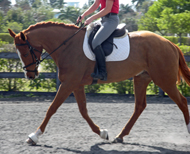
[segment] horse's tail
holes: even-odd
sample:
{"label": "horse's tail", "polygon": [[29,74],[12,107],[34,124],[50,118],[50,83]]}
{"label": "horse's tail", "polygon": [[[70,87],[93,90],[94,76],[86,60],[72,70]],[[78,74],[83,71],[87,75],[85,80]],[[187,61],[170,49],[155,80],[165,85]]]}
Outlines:
{"label": "horse's tail", "polygon": [[188,85],[190,86],[190,70],[187,65],[183,54],[179,47],[178,46],[174,44],[174,45],[177,49],[179,53],[179,63],[178,78],[178,83],[180,83],[181,79],[181,77],[185,80]]}

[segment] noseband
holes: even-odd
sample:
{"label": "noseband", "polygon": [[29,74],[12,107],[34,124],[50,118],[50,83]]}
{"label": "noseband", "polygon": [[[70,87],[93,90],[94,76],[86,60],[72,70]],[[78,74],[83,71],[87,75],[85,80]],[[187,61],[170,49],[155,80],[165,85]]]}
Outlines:
{"label": "noseband", "polygon": [[[34,50],[40,53],[42,53],[42,52],[38,50],[31,46],[29,42],[28,41],[27,39],[26,42],[27,43],[21,44],[16,44],[16,46],[23,46],[28,45],[29,49],[33,59],[33,63],[31,63],[23,67],[23,70],[29,72],[35,72],[36,76],[37,74],[37,68],[41,62],[42,61],[38,59],[34,51]],[[33,65],[36,64],[36,66],[34,70],[30,70],[26,69],[28,67],[32,65]],[[29,55],[27,54],[24,56],[26,57]],[[35,57],[35,61],[34,59]]]}

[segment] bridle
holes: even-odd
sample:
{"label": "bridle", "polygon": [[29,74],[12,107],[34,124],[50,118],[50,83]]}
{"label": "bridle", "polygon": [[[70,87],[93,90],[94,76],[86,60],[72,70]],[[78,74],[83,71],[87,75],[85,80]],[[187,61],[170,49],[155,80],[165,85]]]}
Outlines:
{"label": "bridle", "polygon": [[[14,44],[17,46],[23,46],[28,45],[29,49],[30,52],[33,60],[33,62],[23,67],[23,70],[29,72],[35,72],[36,76],[37,74],[37,68],[41,62],[43,60],[39,60],[36,55],[34,51],[34,50],[40,53],[41,55],[42,52],[38,50],[31,46],[29,42],[28,41],[27,39],[26,42],[27,43],[21,44]],[[36,64],[36,66],[34,70],[30,70],[26,69],[28,67],[32,65],[33,65]],[[27,54],[24,56],[26,57],[29,55]],[[34,59],[35,57],[35,61]]]}
{"label": "bridle", "polygon": [[[27,39],[26,42],[27,43],[21,44],[14,44],[17,46],[23,46],[28,45],[29,49],[30,52],[33,59],[33,62],[23,67],[23,70],[29,72],[35,72],[35,75],[39,74],[36,72],[38,72],[37,69],[40,63],[43,61],[49,56],[57,50],[63,45],[64,45],[72,38],[81,30],[87,25],[81,24],[81,25],[77,31],[71,36],[68,38],[60,45],[49,54],[45,56],[45,57],[40,60],[37,57],[34,51],[34,50],[40,53],[41,54],[42,54],[41,56],[42,58],[43,56],[44,55],[48,53],[44,52],[46,53],[43,53],[43,55],[42,52],[38,50],[31,46],[29,42],[28,41]],[[30,66],[34,65],[35,63],[36,65],[36,66],[34,70],[29,70],[25,68],[28,68]],[[28,55],[27,53],[25,57],[29,56]],[[35,57],[35,61],[34,59]]]}

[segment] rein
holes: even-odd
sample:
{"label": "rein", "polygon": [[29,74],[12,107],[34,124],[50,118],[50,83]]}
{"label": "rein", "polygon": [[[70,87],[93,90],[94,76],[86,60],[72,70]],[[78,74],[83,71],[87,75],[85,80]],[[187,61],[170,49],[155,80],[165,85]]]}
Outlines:
{"label": "rein", "polygon": [[[49,56],[59,49],[60,47],[64,45],[79,32],[87,25],[82,24],[81,25],[77,31],[71,36],[69,37],[61,44],[49,54],[40,60],[38,59],[34,51],[34,50],[40,53],[42,53],[42,52],[38,50],[31,46],[29,42],[28,41],[27,39],[26,42],[27,43],[21,44],[14,44],[17,46],[23,46],[28,45],[29,49],[33,59],[33,63],[31,63],[23,67],[23,70],[29,72],[35,72],[36,76],[37,74],[37,68],[41,62],[42,62]],[[36,64],[36,66],[34,70],[27,70],[26,68],[32,65],[33,65]],[[47,53],[48,52],[46,52],[42,54],[41,57]],[[34,61],[34,57],[35,59],[37,61]],[[27,54],[26,57],[28,56]]]}

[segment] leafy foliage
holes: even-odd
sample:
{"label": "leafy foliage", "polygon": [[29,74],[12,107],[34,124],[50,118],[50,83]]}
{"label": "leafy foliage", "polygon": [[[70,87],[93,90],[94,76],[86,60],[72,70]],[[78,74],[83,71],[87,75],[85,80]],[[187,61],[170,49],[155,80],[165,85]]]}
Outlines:
{"label": "leafy foliage", "polygon": [[85,92],[88,93],[97,93],[104,88],[104,85],[102,84],[96,84],[94,85],[86,85],[85,88]]}
{"label": "leafy foliage", "polygon": [[179,35],[183,33],[187,33],[190,32],[190,11],[186,11],[181,13],[173,14],[174,11],[170,8],[166,8],[165,11],[164,9],[161,15],[161,18],[156,21],[158,21],[158,25],[157,23],[159,29],[167,30],[168,32],[173,33],[177,33]]}
{"label": "leafy foliage", "polygon": [[67,7],[61,10],[60,14],[58,18],[62,20],[68,19],[73,23],[75,23],[78,16],[81,14],[80,9],[70,6]]}
{"label": "leafy foliage", "polygon": [[9,9],[11,5],[11,1],[7,0],[0,0],[0,8],[3,12],[7,12]]}
{"label": "leafy foliage", "polygon": [[13,43],[14,39],[7,33],[0,33],[0,39],[5,42],[12,43]]}
{"label": "leafy foliage", "polygon": [[127,94],[125,93],[129,94],[133,94],[134,93],[133,90],[133,81],[131,80],[124,80],[126,81],[122,81],[117,83],[112,83],[110,84],[111,88],[112,88],[117,91],[118,94]]}
{"label": "leafy foliage", "polygon": [[[172,42],[176,44],[178,44],[179,37],[171,36],[162,36],[164,37]],[[188,37],[183,37],[182,36],[181,41],[182,44],[190,46],[190,38]]]}
{"label": "leafy foliage", "polygon": [[[19,61],[16,59],[1,59],[0,62],[0,72],[16,72],[21,71],[22,66],[21,65],[20,61]],[[21,88],[23,85],[23,80],[21,79],[15,79],[9,78],[7,79],[0,79],[0,89],[8,91],[15,91],[21,89]],[[5,48],[7,47],[3,47]],[[3,49],[5,50],[7,49]]]}
{"label": "leafy foliage", "polygon": [[0,11],[0,32],[2,30],[3,24],[3,13],[4,12]]}
{"label": "leafy foliage", "polygon": [[22,31],[23,27],[23,24],[22,23],[12,22],[7,22],[6,27],[3,28],[3,32],[8,32],[8,28],[12,29],[15,33],[20,33],[18,32]]}
{"label": "leafy foliage", "polygon": [[0,47],[4,47],[2,46],[9,43],[8,42],[2,41],[0,37]]}
{"label": "leafy foliage", "polygon": [[132,0],[132,3],[135,4],[136,9],[138,9],[142,6],[143,2],[147,1],[145,0]]}
{"label": "leafy foliage", "polygon": [[165,35],[170,32],[171,33],[177,33],[180,37],[182,33],[188,33],[190,30],[190,19],[189,21],[190,15],[189,13],[190,9],[190,3],[189,1],[181,0],[172,0],[168,1],[164,0],[158,0],[160,1],[155,1],[151,7],[150,5],[148,12],[140,19],[139,24],[139,30],[143,30],[158,31],[160,34]]}
{"label": "leafy foliage", "polygon": [[51,6],[54,8],[56,8],[60,10],[62,10],[63,9],[65,4],[67,3],[63,1],[65,0],[51,0],[50,3],[51,1]]}

